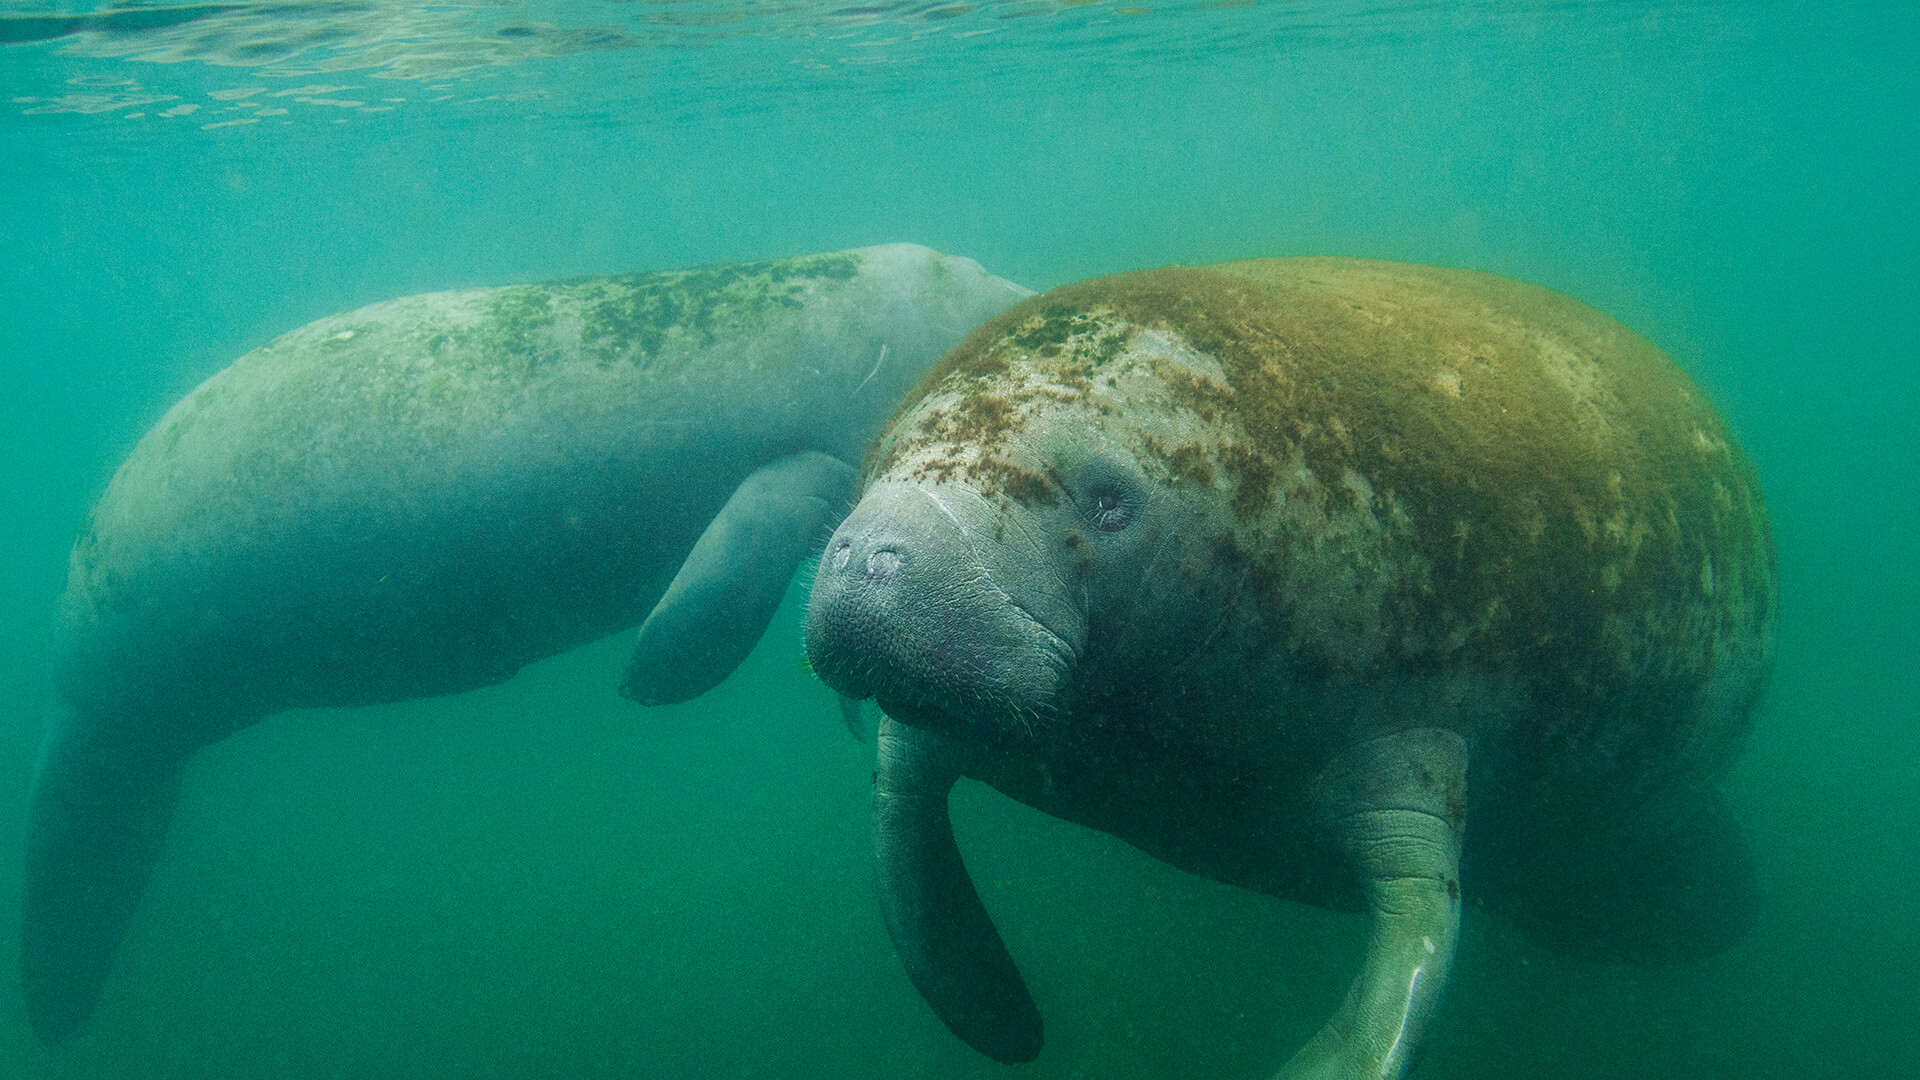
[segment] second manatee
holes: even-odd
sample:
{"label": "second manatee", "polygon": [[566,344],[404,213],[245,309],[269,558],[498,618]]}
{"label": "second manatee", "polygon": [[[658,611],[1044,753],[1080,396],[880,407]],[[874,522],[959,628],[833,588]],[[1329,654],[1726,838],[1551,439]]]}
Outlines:
{"label": "second manatee", "polygon": [[161,851],[184,764],[196,750],[284,709],[390,702],[496,684],[527,664],[646,620],[622,690],[645,703],[686,700],[722,680],[759,639],[795,568],[845,511],[859,454],[900,397],[968,331],[1027,293],[970,261],[905,244],[774,261],[413,296],[318,320],[247,354],[171,408],[119,468],[74,547],[53,650],[57,696],[30,796],[20,974],[33,1030],[52,1043],[85,1020],[109,975],[113,954]]}

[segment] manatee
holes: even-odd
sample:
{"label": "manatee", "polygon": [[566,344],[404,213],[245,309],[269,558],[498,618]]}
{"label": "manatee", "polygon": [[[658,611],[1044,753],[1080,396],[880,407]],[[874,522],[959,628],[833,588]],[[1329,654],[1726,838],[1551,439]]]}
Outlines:
{"label": "manatee", "polygon": [[411,296],[319,320],[245,355],[172,407],[119,468],[73,550],[54,641],[55,703],[30,796],[20,974],[33,1027],[44,1042],[66,1037],[92,1010],[125,927],[160,852],[186,760],[200,748],[283,709],[392,702],[497,684],[528,663],[640,623],[637,647],[620,689],[643,704],[684,701],[721,682],[761,636],[795,569],[849,507],[859,456],[899,399],[966,333],[1028,292],[972,262],[906,244],[785,260]]}
{"label": "manatee", "polygon": [[1400,1077],[1415,1059],[1448,977],[1464,897],[1476,896],[1552,945],[1647,963],[1707,954],[1736,940],[1753,916],[1756,891],[1750,853],[1716,787],[1746,734],[1771,661],[1777,590],[1769,527],[1753,471],[1703,393],[1662,351],[1611,318],[1556,292],[1472,271],[1315,257],[1138,272],[1076,284],[1018,304],[974,333],[913,390],[869,454],[861,498],[829,542],[811,594],[806,635],[811,667],[838,692],[881,705],[873,821],[883,916],[910,979],[955,1035],[1002,1063],[1032,1060],[1043,1046],[1042,1018],[966,874],[947,819],[948,791],[968,776],[1044,812],[1112,834],[1181,869],[1281,898],[1371,915],[1364,964],[1335,1015],[1285,1067],[1282,1077]]}

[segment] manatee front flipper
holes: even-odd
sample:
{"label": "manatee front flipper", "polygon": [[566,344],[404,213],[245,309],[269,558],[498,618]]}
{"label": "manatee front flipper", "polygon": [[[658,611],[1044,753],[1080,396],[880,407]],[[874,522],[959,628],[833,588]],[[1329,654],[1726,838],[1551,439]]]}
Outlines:
{"label": "manatee front flipper", "polygon": [[156,864],[177,800],[184,765],[192,746],[133,746],[106,727],[69,713],[55,719],[42,753],[30,794],[26,839],[20,974],[31,1026],[43,1044],[65,1039],[90,1015],[107,978],[114,954]]}
{"label": "manatee front flipper", "polygon": [[638,645],[619,689],[624,696],[647,706],[689,701],[722,682],[752,650],[774,614],[798,565],[845,512],[855,479],[855,469],[829,455],[808,451],[777,460],[755,471],[738,488],[699,539],[669,587],[640,629]]}
{"label": "manatee front flipper", "polygon": [[1280,1080],[1384,1080],[1403,1076],[1417,1058],[1423,1033],[1439,1002],[1455,946],[1460,912],[1458,870],[1465,815],[1466,744],[1457,734],[1437,729],[1417,729],[1370,740],[1343,751],[1317,778],[1313,796],[1318,822],[1362,884],[1373,921],[1364,964],[1338,1012],[1281,1071]]}
{"label": "manatee front flipper", "polygon": [[882,717],[876,738],[878,753],[873,813],[880,900],[888,930],[910,980],[949,1029],[976,1050],[1005,1065],[1036,1059],[1043,1043],[1042,1020],[1020,975],[983,906],[965,868],[952,833],[947,804],[950,791],[962,771],[953,745],[941,737]]}

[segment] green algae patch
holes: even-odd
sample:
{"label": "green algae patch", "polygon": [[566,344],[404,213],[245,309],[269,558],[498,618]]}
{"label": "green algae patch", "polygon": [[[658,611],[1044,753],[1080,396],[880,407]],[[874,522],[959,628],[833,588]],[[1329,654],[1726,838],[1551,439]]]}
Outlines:
{"label": "green algae patch", "polygon": [[[489,297],[484,318],[477,332],[482,359],[530,373],[560,358],[552,333],[556,320],[553,289],[538,284],[498,288]],[[438,335],[444,348],[447,335]]]}
{"label": "green algae patch", "polygon": [[820,281],[849,281],[859,272],[860,260],[856,255],[840,254],[673,271],[622,275],[560,284],[579,298],[581,318],[581,347],[603,363],[643,363],[657,358],[673,335],[688,335],[700,346],[710,345],[721,336],[761,325],[770,316],[803,308],[806,295]]}
{"label": "green algae patch", "polygon": [[[242,411],[255,431],[233,467],[243,481],[267,486],[294,481],[305,456],[283,448],[291,446],[336,447],[336,440],[446,440],[463,428],[496,426],[529,401],[578,376],[573,369],[652,365],[668,355],[683,361],[722,339],[761,341],[806,304],[815,289],[855,278],[863,262],[855,253],[433,294],[387,302],[305,326],[250,354],[200,388],[155,434],[171,450],[208,415]],[[370,417],[365,431],[342,431],[339,416]],[[243,410],[231,403],[234,394],[249,399]]]}
{"label": "green algae patch", "polygon": [[967,464],[962,472],[987,497],[1004,496],[1024,506],[1049,505],[1057,503],[1060,496],[1057,488],[1046,476],[996,457],[982,457]]}
{"label": "green algae patch", "polygon": [[1113,327],[1109,318],[1102,317],[1111,313],[1098,310],[1080,311],[1054,304],[1040,304],[1038,309],[1018,321],[1007,335],[1007,341],[1018,349],[1032,352],[1045,359],[1056,358],[1071,349],[1076,363],[1073,374],[1086,375],[1118,356],[1125,346],[1125,335]]}

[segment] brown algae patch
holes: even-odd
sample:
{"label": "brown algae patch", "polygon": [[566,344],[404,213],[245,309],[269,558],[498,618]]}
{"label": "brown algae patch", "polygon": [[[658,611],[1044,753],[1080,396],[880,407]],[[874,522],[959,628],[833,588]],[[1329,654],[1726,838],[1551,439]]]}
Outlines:
{"label": "brown algae patch", "polygon": [[1058,493],[1053,482],[1043,475],[1021,467],[999,455],[1008,437],[1024,423],[1021,409],[1009,395],[989,392],[976,384],[968,393],[948,397],[944,406],[927,409],[909,435],[895,440],[889,450],[888,465],[898,463],[912,445],[915,456],[911,476],[915,481],[943,483],[961,476],[988,497],[1003,494],[1023,504],[1057,501]]}
{"label": "brown algae patch", "polygon": [[[1037,406],[1079,403],[1093,387],[1092,377],[1126,349],[1127,331],[1107,313],[1037,303],[1041,298],[1028,298],[975,330],[923,378],[898,406],[886,434],[871,447],[862,472],[870,478],[881,475],[909,457],[920,460],[915,477],[947,480],[971,461],[994,493],[1004,493],[1024,503],[1058,498],[1057,488],[1049,479],[994,457]],[[916,423],[901,423],[918,409],[924,413]]]}
{"label": "brown algae patch", "polygon": [[1003,495],[1024,505],[1057,502],[1061,491],[1053,478],[1022,467],[999,455],[1010,439],[1042,408],[1083,402],[1093,387],[1093,378],[1125,350],[1129,333],[1106,312],[1072,310],[1028,301],[975,332],[936,367],[908,397],[896,414],[897,422],[918,406],[924,408],[920,420],[895,433],[869,462],[869,475],[878,475],[910,456],[916,460],[914,479],[944,481],[960,474],[987,496]]}
{"label": "brown algae patch", "polygon": [[[1153,426],[1137,413],[1163,408],[1190,413],[1212,431],[1208,439],[1135,439],[1169,477],[1221,490],[1237,526],[1218,541],[1249,570],[1271,631],[1304,666],[1355,676],[1442,671],[1523,672],[1534,693],[1532,741],[1540,749],[1582,740],[1596,716],[1645,712],[1647,726],[1741,714],[1738,708],[1672,705],[1706,686],[1719,668],[1760,671],[1770,635],[1775,574],[1764,510],[1752,470],[1698,388],[1664,353],[1616,321],[1560,293],[1475,272],[1344,259],[1292,259],[1146,271],[1078,283],[1021,303],[973,333],[908,395],[875,464],[881,472],[910,457],[945,479],[988,460],[1040,400],[1080,399],[1089,423],[1107,423],[1116,407],[1088,392],[1151,372],[1157,393],[1124,393],[1127,427],[1142,434]],[[1111,375],[1133,329],[1159,331],[1218,361],[1224,382],[1147,355]],[[1654,755],[1713,737],[1676,728],[1653,738],[1611,736]],[[1377,647],[1320,632],[1330,619],[1376,627]],[[896,421],[926,408],[917,427]]]}

